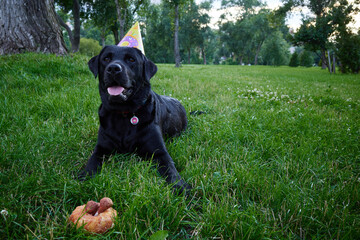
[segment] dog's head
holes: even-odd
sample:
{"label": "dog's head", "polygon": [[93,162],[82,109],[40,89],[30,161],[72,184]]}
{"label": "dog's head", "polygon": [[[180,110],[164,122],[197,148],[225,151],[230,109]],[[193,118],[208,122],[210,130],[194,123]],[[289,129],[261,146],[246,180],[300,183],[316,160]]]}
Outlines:
{"label": "dog's head", "polygon": [[150,92],[150,78],[154,76],[157,71],[156,65],[145,57],[141,52],[141,51],[135,48],[114,46],[107,46],[102,49],[99,55],[95,56],[88,63],[90,71],[91,70],[95,77],[99,76],[99,89],[102,102],[113,109],[122,104],[140,102],[145,100]]}

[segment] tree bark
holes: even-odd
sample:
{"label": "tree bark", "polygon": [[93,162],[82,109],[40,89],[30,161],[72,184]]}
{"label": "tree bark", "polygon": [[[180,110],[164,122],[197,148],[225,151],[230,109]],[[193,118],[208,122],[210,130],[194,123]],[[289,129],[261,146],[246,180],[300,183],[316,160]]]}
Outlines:
{"label": "tree bark", "polygon": [[188,52],[188,64],[190,64],[191,54],[191,50],[189,47]]}
{"label": "tree bark", "polygon": [[54,0],[31,1],[27,0],[2,0],[0,6],[0,55],[21,53],[27,51],[33,52],[54,53],[61,55],[66,54],[67,51],[55,10],[54,4]]}
{"label": "tree bark", "polygon": [[71,42],[71,45],[73,45],[74,38],[73,35],[72,30],[70,28],[63,20],[58,14],[56,14],[60,25],[65,28],[68,34],[70,42]]}
{"label": "tree bark", "polygon": [[175,23],[174,40],[174,47],[175,63],[175,67],[180,67],[181,65],[181,60],[179,46],[179,39],[178,35],[179,27],[179,4],[176,4],[175,7]]}
{"label": "tree bark", "polygon": [[[101,29],[100,33],[101,32],[100,36],[101,34],[101,39],[102,47],[105,47],[106,43],[105,44],[106,38],[106,32],[107,28],[105,26]],[[119,42],[115,43],[116,44]]]}
{"label": "tree bark", "polygon": [[121,39],[123,38],[125,34],[125,29],[123,28],[125,28],[126,12],[125,13],[125,14],[122,14],[121,9],[122,11],[122,6],[120,6],[118,0],[115,0],[116,10],[117,10],[117,14],[119,25],[119,32],[120,30],[119,38]]}
{"label": "tree bark", "polygon": [[321,55],[322,65],[322,69],[326,69],[327,65],[326,55],[325,50],[321,50]]}
{"label": "tree bark", "polygon": [[118,29],[112,28],[113,36],[114,34],[114,38],[115,44],[114,42],[115,45],[119,43],[120,42],[119,35],[119,34],[117,30]]}
{"label": "tree bark", "polygon": [[330,53],[328,49],[327,54],[328,52],[328,64],[327,64],[329,72],[330,72],[331,75],[332,72],[332,67],[330,66],[332,66],[330,57]]}
{"label": "tree bark", "polygon": [[254,65],[257,65],[258,63],[258,56],[260,52],[261,48],[262,45],[264,41],[263,41],[260,43],[259,44],[257,48],[255,57],[254,61]]}
{"label": "tree bark", "polygon": [[74,27],[74,32],[73,36],[74,38],[72,43],[72,47],[71,51],[73,52],[77,52],[79,51],[80,39],[80,8],[79,1],[77,0],[73,0],[73,9]]}
{"label": "tree bark", "polygon": [[242,54],[239,58],[239,65],[242,65],[243,63],[243,58]]}
{"label": "tree bark", "polygon": [[206,55],[204,47],[201,48],[201,49],[203,60],[203,64],[206,65],[207,65],[207,62]]}

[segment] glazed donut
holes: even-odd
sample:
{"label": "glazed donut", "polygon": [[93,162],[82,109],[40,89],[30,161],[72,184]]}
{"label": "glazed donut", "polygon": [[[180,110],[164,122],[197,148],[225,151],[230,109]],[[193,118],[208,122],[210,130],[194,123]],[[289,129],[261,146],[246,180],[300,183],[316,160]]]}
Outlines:
{"label": "glazed donut", "polygon": [[101,234],[106,232],[106,231],[114,226],[113,220],[117,215],[117,211],[112,208],[113,203],[110,198],[104,198],[100,200],[100,204],[94,201],[89,201],[86,205],[78,206],[72,213],[68,219],[75,224],[77,228],[84,226],[84,229],[89,232]]}

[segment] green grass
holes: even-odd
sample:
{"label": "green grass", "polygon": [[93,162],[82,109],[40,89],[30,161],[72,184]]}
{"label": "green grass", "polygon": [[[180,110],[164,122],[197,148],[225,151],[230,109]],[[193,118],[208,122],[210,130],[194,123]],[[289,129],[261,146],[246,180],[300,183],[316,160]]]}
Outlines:
{"label": "green grass", "polygon": [[[302,68],[251,66],[207,66],[185,65],[177,70],[171,65],[159,65],[159,71],[152,80],[152,86],[156,93],[170,95],[179,99],[188,111],[200,110],[207,113],[197,116],[189,116],[189,128],[182,135],[167,143],[168,149],[184,179],[194,187],[189,199],[174,195],[152,165],[134,155],[114,155],[106,162],[99,176],[83,183],[74,180],[77,173],[84,166],[96,143],[98,125],[97,110],[100,103],[96,81],[87,68],[87,59],[81,56],[61,57],[50,55],[26,54],[0,57],[0,210],[7,210],[8,216],[0,215],[0,239],[81,239],[85,237],[109,239],[147,239],[157,231],[167,230],[169,239],[354,239],[360,235],[360,75],[332,75],[317,68]],[[111,197],[119,214],[114,229],[102,236],[90,236],[76,230],[66,221],[75,207],[90,200],[98,200],[105,196]]]}

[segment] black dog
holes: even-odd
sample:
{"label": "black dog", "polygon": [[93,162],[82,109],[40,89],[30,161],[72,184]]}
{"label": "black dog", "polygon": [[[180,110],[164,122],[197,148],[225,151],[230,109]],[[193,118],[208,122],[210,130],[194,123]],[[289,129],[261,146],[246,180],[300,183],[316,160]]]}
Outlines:
{"label": "black dog", "polygon": [[181,192],[190,188],[188,184],[183,181],[175,167],[174,163],[165,146],[163,137],[171,137],[177,135],[186,128],[187,124],[186,112],[184,108],[178,100],[165,96],[160,96],[151,90],[150,78],[154,76],[157,71],[156,65],[145,57],[138,49],[126,47],[111,46],[107,46],[102,49],[99,55],[92,58],[88,63],[90,69],[95,76],[99,76],[99,90],[102,103],[99,109],[100,124],[97,144],[93,153],[88,161],[84,171],[80,174],[79,178],[83,180],[87,175],[91,176],[95,174],[101,167],[104,157],[108,156],[113,153],[130,153],[135,152],[140,156],[146,158],[152,158],[157,165],[159,173],[165,178],[168,183],[174,184],[174,188]]}

